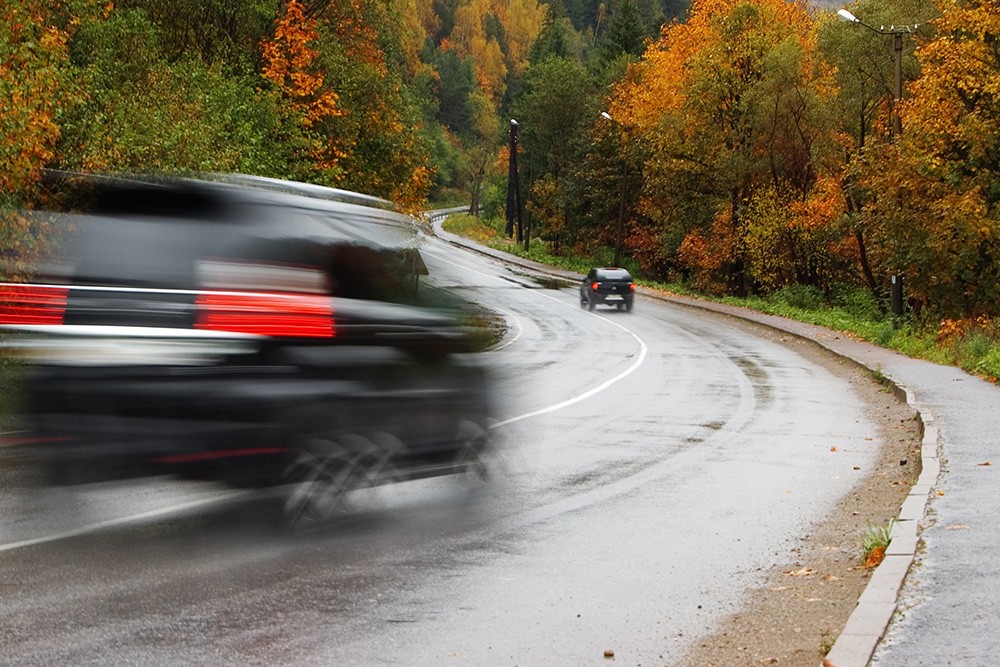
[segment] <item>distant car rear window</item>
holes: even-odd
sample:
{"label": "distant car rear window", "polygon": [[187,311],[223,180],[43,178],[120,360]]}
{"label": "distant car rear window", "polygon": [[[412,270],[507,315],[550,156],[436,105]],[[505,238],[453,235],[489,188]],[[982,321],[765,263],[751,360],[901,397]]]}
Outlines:
{"label": "distant car rear window", "polygon": [[597,276],[598,280],[631,280],[631,277],[628,271],[624,269],[601,269],[597,271]]}

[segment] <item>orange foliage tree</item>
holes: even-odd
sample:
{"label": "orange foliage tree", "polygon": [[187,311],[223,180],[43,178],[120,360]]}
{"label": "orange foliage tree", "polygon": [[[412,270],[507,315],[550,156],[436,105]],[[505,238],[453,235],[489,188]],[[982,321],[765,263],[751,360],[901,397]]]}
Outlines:
{"label": "orange foliage tree", "polygon": [[316,62],[319,52],[314,46],[319,37],[317,20],[306,16],[303,4],[298,0],[289,0],[281,17],[276,21],[274,37],[262,43],[263,78],[275,85],[289,104],[290,117],[301,126],[308,141],[305,155],[312,160],[314,169],[324,174],[326,180],[337,181],[344,177],[339,163],[346,153],[326,133],[318,132],[318,126],[326,120],[343,115],[344,111],[338,107],[339,94],[325,85],[325,75]]}
{"label": "orange foliage tree", "polygon": [[739,293],[787,279],[761,262],[768,254],[788,247],[788,243],[801,241],[795,253],[783,253],[786,259],[803,263],[793,274],[807,275],[823,245],[790,230],[796,223],[787,205],[808,200],[818,179],[817,156],[828,134],[822,121],[824,102],[832,93],[831,73],[816,53],[814,24],[803,3],[780,0],[695,0],[686,23],[671,23],[614,90],[610,112],[646,149],[642,165],[643,193],[638,210],[641,224],[657,229],[643,235],[669,239],[677,245],[669,249],[680,265],[706,285]]}
{"label": "orange foliage tree", "polygon": [[922,66],[922,76],[908,88],[911,96],[902,107],[903,136],[870,159],[863,174],[863,185],[878,196],[869,211],[871,224],[878,226],[881,241],[889,248],[894,269],[905,274],[909,292],[931,306],[936,313],[945,316],[1000,315],[1000,133],[1000,15],[993,0],[940,0],[941,17],[933,21],[936,36],[918,47],[917,54]]}
{"label": "orange foliage tree", "polygon": [[42,168],[54,158],[54,148],[60,132],[55,116],[74,96],[68,73],[67,30],[55,26],[51,3],[34,0],[12,0],[5,4],[4,14],[0,19],[0,139],[0,195],[10,204],[20,203],[27,189],[38,180]]}

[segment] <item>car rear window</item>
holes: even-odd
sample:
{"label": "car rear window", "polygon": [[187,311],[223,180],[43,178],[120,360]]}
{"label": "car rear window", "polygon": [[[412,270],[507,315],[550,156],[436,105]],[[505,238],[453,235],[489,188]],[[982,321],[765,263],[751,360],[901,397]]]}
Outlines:
{"label": "car rear window", "polygon": [[628,271],[623,269],[603,269],[597,271],[597,280],[631,280],[631,277]]}

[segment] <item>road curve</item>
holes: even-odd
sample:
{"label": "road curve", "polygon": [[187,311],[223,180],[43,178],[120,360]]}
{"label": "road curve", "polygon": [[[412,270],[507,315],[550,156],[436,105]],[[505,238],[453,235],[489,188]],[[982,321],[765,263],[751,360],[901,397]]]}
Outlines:
{"label": "road curve", "polygon": [[268,499],[164,482],[81,490],[42,502],[7,466],[0,559],[7,584],[0,605],[0,660],[7,664],[111,662],[222,664],[604,664],[604,650],[629,663],[668,664],[741,603],[742,594],[844,495],[876,455],[875,429],[847,383],[787,347],[769,342],[726,319],[640,298],[633,313],[581,309],[574,287],[558,289],[523,272],[429,238],[424,253],[433,283],[505,314],[509,337],[481,359],[491,369],[497,392],[495,436],[501,448],[496,482],[473,490],[447,479],[388,488],[369,508],[318,534],[290,535],[271,520]]}

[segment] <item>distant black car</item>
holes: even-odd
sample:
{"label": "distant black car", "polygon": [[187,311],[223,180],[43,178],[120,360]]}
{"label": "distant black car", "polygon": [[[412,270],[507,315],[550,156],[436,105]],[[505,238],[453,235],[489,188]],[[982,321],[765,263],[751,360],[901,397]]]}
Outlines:
{"label": "distant black car", "polygon": [[0,327],[5,330],[4,347],[26,359],[26,414],[33,442],[56,482],[78,483],[162,474],[227,482],[240,487],[288,485],[286,513],[293,522],[327,518],[350,488],[412,478],[482,470],[482,454],[487,443],[488,385],[485,373],[467,360],[471,339],[453,318],[414,305],[417,274],[424,273],[410,219],[382,208],[267,189],[199,181],[142,182],[87,180],[70,201],[76,213],[38,214],[32,220],[52,247],[36,259],[32,279],[0,283]]}
{"label": "distant black car", "polygon": [[636,286],[627,270],[620,268],[593,268],[584,279],[580,289],[580,295],[581,307],[586,307],[592,310],[599,304],[605,304],[629,311],[633,310],[634,294]]}

